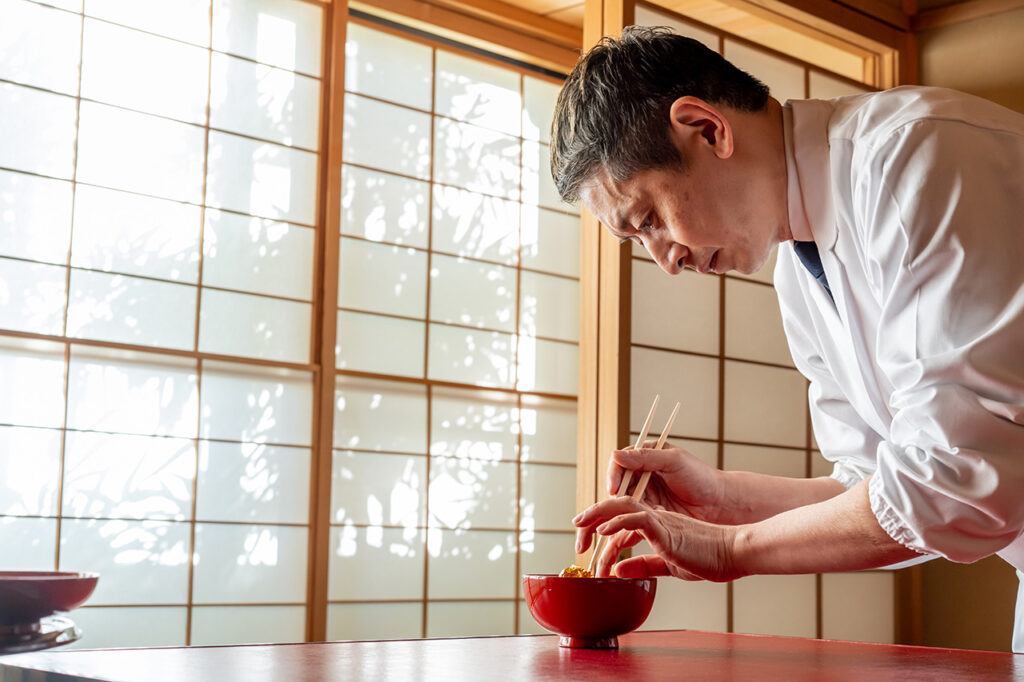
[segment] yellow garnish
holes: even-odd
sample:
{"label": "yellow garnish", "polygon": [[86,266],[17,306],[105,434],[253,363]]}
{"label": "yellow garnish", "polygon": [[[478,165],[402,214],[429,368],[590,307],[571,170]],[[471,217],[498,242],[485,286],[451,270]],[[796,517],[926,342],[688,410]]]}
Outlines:
{"label": "yellow garnish", "polygon": [[593,577],[589,570],[580,566],[572,565],[562,570],[558,577],[566,577],[589,578]]}

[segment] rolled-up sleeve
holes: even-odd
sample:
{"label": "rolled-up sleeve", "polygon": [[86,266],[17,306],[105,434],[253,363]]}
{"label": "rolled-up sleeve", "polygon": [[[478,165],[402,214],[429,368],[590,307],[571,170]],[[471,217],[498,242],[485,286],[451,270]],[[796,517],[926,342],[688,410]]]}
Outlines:
{"label": "rolled-up sleeve", "polygon": [[874,284],[883,310],[878,327],[878,365],[892,385],[890,408],[894,415],[887,439],[877,444],[877,464],[869,489],[871,506],[881,526],[898,542],[916,551],[939,554],[957,562],[970,562],[999,551],[1019,537],[1024,529],[1024,217],[1024,138],[1012,132],[941,120],[913,123],[891,137],[885,150],[874,150],[873,163],[864,165],[859,223],[865,226],[869,268],[878,275]]}

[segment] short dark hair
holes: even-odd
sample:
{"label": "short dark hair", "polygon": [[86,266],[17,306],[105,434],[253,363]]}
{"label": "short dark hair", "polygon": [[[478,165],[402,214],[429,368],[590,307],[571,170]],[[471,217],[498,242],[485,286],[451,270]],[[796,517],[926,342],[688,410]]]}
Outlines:
{"label": "short dark hair", "polygon": [[579,60],[564,83],[557,99],[551,133],[551,172],[562,200],[573,203],[579,200],[581,186],[604,167],[616,181],[625,181],[644,169],[676,166],[685,169],[685,163],[669,138],[669,116],[672,103],[682,96],[694,96],[715,105],[725,105],[741,111],[761,111],[768,105],[769,89],[757,79],[739,69],[700,42],[674,33],[666,27],[627,26],[619,39],[605,37]]}

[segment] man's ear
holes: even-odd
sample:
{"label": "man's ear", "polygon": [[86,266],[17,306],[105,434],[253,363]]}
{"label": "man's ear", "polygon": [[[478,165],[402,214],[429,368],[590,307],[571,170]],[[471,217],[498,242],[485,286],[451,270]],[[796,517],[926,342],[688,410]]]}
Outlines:
{"label": "man's ear", "polygon": [[716,156],[723,159],[729,158],[734,152],[734,137],[730,122],[720,110],[701,99],[690,96],[685,96],[675,100],[670,107],[670,129],[676,144],[703,144],[709,146]]}

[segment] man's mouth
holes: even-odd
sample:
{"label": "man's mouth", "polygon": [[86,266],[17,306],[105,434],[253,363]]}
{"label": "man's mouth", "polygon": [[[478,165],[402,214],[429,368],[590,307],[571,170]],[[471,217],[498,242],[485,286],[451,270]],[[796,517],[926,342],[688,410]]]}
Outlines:
{"label": "man's mouth", "polygon": [[709,271],[717,273],[717,268],[716,270],[718,253],[716,250],[708,264],[708,269]]}

